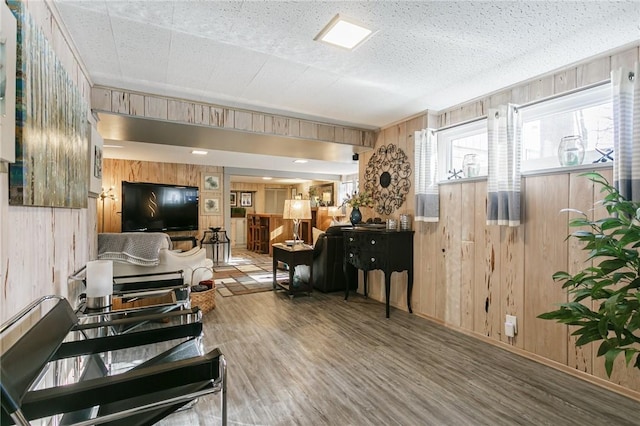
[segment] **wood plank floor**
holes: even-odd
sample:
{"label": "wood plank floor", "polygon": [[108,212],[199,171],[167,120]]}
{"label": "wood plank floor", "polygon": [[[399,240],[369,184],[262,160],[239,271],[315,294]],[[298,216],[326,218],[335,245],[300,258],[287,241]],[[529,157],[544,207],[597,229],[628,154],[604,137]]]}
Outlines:
{"label": "wood plank floor", "polygon": [[[357,296],[344,303],[341,293],[327,294],[316,292],[310,297],[301,296],[291,300],[283,293],[268,292],[217,299],[217,308],[204,317],[206,349],[220,347],[228,362],[228,425],[640,425],[640,403],[514,354],[435,324],[423,318],[392,308],[390,320],[384,318],[384,304]],[[177,413],[162,421],[162,425],[219,425],[219,400],[215,397],[202,398],[192,409]]]}

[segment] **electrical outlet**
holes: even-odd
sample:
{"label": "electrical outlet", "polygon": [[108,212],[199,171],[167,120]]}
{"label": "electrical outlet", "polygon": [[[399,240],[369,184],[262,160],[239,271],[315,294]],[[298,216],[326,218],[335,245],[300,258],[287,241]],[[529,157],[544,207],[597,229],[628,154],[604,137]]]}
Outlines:
{"label": "electrical outlet", "polygon": [[514,334],[517,334],[517,320],[516,316],[510,315],[506,315],[506,317],[505,322],[513,324],[513,328]]}

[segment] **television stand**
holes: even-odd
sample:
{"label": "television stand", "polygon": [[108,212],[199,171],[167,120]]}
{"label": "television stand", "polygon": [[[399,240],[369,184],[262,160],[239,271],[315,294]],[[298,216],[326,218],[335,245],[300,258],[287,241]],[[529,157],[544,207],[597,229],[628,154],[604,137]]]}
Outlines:
{"label": "television stand", "polygon": [[173,242],[187,241],[191,241],[192,245],[192,249],[193,248],[197,246],[197,240],[195,236],[170,236],[170,240]]}

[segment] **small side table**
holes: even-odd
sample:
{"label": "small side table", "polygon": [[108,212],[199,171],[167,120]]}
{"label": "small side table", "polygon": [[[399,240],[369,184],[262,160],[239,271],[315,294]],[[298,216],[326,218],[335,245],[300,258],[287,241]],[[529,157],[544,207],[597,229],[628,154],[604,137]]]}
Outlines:
{"label": "small side table", "polygon": [[[286,291],[291,299],[298,293],[306,293],[310,296],[312,289],[312,283],[310,278],[308,283],[303,282],[298,286],[293,286],[294,278],[294,271],[296,266],[301,265],[309,265],[311,278],[313,263],[313,247],[303,244],[297,244],[293,246],[288,246],[285,244],[277,243],[272,245],[273,249],[273,290],[280,288]],[[277,270],[278,260],[287,264],[289,269],[289,282],[279,282],[277,279]]]}

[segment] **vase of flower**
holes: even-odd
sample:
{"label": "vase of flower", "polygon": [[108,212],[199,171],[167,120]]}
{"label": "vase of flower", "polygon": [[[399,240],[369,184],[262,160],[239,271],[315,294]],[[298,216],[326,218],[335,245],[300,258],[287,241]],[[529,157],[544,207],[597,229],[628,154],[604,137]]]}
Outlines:
{"label": "vase of flower", "polygon": [[349,205],[352,209],[350,216],[350,221],[354,226],[362,221],[362,214],[359,207],[374,207],[373,199],[371,195],[365,191],[360,193],[355,192],[349,196],[344,200],[343,204]]}
{"label": "vase of flower", "polygon": [[350,215],[350,221],[353,226],[354,226],[362,221],[362,215],[358,207],[353,207],[353,208]]}

